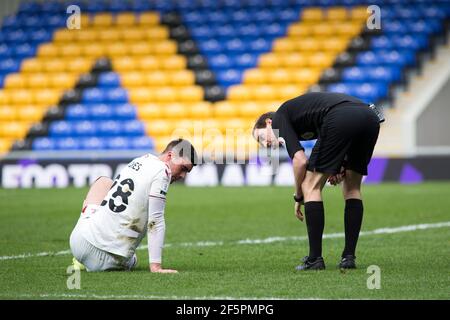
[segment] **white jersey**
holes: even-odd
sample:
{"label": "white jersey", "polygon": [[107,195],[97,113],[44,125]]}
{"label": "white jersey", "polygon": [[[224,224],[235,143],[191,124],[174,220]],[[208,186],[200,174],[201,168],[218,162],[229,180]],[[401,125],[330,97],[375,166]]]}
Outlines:
{"label": "white jersey", "polygon": [[147,232],[149,219],[149,203],[152,197],[165,200],[171,178],[171,173],[169,167],[155,156],[147,154],[132,161],[120,172],[108,193],[103,200],[97,212],[91,217],[84,234],[85,239],[99,249],[121,256],[129,258],[133,255],[137,247]]}

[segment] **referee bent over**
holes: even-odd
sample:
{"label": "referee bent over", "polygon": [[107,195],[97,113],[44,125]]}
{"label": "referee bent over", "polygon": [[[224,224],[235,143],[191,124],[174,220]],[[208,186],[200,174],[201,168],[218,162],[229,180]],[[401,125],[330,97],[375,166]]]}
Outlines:
{"label": "referee bent over", "polygon": [[[294,195],[296,216],[303,222],[302,203],[304,207],[309,243],[309,255],[303,258],[303,263],[295,268],[299,270],[318,270],[326,268],[322,255],[322,238],[324,227],[324,209],[321,192],[327,180],[334,185],[343,181],[343,194],[345,201],[345,245],[339,267],[346,269],[355,268],[355,252],[363,217],[363,204],[361,196],[361,183],[363,175],[367,175],[367,170],[379,133],[380,122],[384,121],[381,114],[374,105],[368,105],[356,98],[348,95],[336,93],[308,93],[284,102],[276,112],[269,112],[260,116],[253,129],[253,137],[264,147],[275,148],[284,143],[293,162],[296,191]],[[305,156],[304,149],[299,141],[317,139],[309,159]]]}

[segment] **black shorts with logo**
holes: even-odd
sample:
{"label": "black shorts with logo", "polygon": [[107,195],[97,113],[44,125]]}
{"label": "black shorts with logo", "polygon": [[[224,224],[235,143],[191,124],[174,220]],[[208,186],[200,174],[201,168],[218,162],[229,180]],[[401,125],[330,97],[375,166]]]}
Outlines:
{"label": "black shorts with logo", "polygon": [[323,120],[317,141],[312,151],[307,169],[310,171],[316,171],[324,173],[335,174],[339,172],[345,160],[345,168],[367,176],[367,168],[372,156],[375,145],[378,137],[380,125],[377,115],[368,106],[350,102],[337,105],[328,111]]}

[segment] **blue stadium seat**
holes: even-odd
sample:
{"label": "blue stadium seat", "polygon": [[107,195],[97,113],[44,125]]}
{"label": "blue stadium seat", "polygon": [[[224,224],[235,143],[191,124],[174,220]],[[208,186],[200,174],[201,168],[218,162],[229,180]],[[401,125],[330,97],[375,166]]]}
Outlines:
{"label": "blue stadium seat", "polygon": [[120,78],[118,74],[114,72],[104,72],[106,73],[101,73],[98,79],[98,86],[103,88],[118,87],[120,86]]}
{"label": "blue stadium seat", "polygon": [[40,28],[42,29],[35,30],[30,32],[29,35],[29,42],[32,42],[36,44],[39,44],[43,42],[48,42],[52,40],[52,33],[46,30],[46,29]]}
{"label": "blue stadium seat", "polygon": [[128,103],[124,103],[126,104],[120,104],[115,106],[113,110],[114,118],[120,120],[129,120],[136,119],[137,115],[136,107]]}
{"label": "blue stadium seat", "polygon": [[225,70],[217,72],[216,74],[216,78],[219,83],[220,84],[226,87],[242,82],[242,73],[244,73],[240,70],[234,69],[225,69]]}
{"label": "blue stadium seat", "polygon": [[220,42],[214,39],[211,39],[207,41],[200,42],[199,47],[201,51],[207,54],[219,54],[223,52],[223,47]]}
{"label": "blue stadium seat", "polygon": [[114,114],[113,108],[105,104],[94,104],[96,105],[92,105],[89,109],[89,113],[90,117],[94,120],[106,120],[113,119],[115,115]]}
{"label": "blue stadium seat", "polygon": [[106,94],[104,90],[103,89],[95,88],[88,88],[83,91],[82,97],[82,101],[87,104],[92,104],[103,103],[106,99]]}
{"label": "blue stadium seat", "polygon": [[28,45],[30,44],[24,43],[26,44],[21,44],[13,47],[13,55],[17,58],[21,59],[29,57],[35,56],[36,52],[36,46]]}
{"label": "blue stadium seat", "polygon": [[230,38],[236,36],[236,35],[238,31],[233,26],[226,24],[228,25],[217,26],[214,31],[216,31],[212,34],[214,35],[221,38]]}
{"label": "blue stadium seat", "polygon": [[248,68],[252,68],[256,66],[258,59],[258,55],[256,54],[245,53],[243,54],[239,54],[234,57],[234,61],[233,65],[237,68],[247,69]]}
{"label": "blue stadium seat", "polygon": [[247,43],[238,38],[233,38],[225,42],[225,46],[224,44],[226,51],[227,51],[232,54],[235,53],[243,53],[247,51]]}
{"label": "blue stadium seat", "polygon": [[118,121],[109,120],[107,121],[98,121],[96,126],[97,132],[97,136],[115,136],[120,135],[122,131],[121,128],[121,123]]}
{"label": "blue stadium seat", "polygon": [[143,136],[139,137],[136,137],[131,140],[131,146],[133,149],[137,149],[144,150],[144,149],[149,150],[153,150],[155,146],[154,143],[153,139],[147,136]]}
{"label": "blue stadium seat", "polygon": [[54,139],[47,137],[38,137],[34,139],[32,145],[32,149],[38,151],[48,151],[53,150],[56,148],[56,144]]}
{"label": "blue stadium seat", "polygon": [[106,144],[108,149],[121,150],[129,149],[131,145],[131,143],[128,139],[121,137],[113,137],[115,138],[110,138],[106,140]]}
{"label": "blue stadium seat", "polygon": [[140,136],[145,135],[145,127],[143,123],[141,121],[137,120],[132,120],[130,121],[124,121],[122,127],[122,133],[127,136]]}
{"label": "blue stadium seat", "polygon": [[127,103],[128,101],[128,93],[126,89],[120,87],[116,87],[116,88],[105,89],[106,92],[105,97],[105,101],[111,104],[120,104]]}
{"label": "blue stadium seat", "polygon": [[73,127],[72,122],[61,120],[57,121],[55,121],[50,124],[49,129],[49,135],[53,137],[57,137],[70,136],[73,134]]}
{"label": "blue stadium seat", "polygon": [[250,51],[254,53],[258,54],[271,51],[271,47],[272,47],[271,41],[268,40],[268,37],[264,37],[266,38],[260,38],[250,41],[249,46]]}
{"label": "blue stadium seat", "polygon": [[106,149],[107,147],[107,145],[105,139],[100,138],[96,137],[87,137],[89,138],[84,138],[80,139],[80,146],[82,149],[89,150],[99,150]]}
{"label": "blue stadium seat", "polygon": [[231,58],[227,55],[223,54],[219,54],[217,55],[213,55],[209,57],[208,58],[208,62],[209,66],[213,69],[225,69],[229,68],[233,66],[233,62]]}
{"label": "blue stadium seat", "polygon": [[90,121],[84,120],[86,121],[74,121],[73,126],[73,136],[95,136],[97,132],[96,128],[95,123],[94,121]]}
{"label": "blue stadium seat", "polygon": [[67,106],[65,116],[67,120],[87,120],[89,117],[89,110],[88,108],[81,104],[73,104],[75,105],[71,105]]}
{"label": "blue stadium seat", "polygon": [[10,58],[12,54],[12,50],[11,49],[8,45],[4,44],[0,44],[0,59],[6,59]]}
{"label": "blue stadium seat", "polygon": [[80,145],[80,141],[71,137],[67,137],[65,138],[61,138],[56,140],[56,149],[63,150],[79,150],[81,146]]}

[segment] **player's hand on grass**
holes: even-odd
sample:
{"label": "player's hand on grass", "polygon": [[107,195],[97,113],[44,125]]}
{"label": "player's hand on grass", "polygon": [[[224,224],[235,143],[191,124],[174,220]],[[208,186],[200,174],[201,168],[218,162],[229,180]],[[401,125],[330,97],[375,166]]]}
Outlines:
{"label": "player's hand on grass", "polygon": [[153,273],[178,273],[178,271],[173,269],[163,269],[160,263],[151,263],[150,266],[150,271]]}
{"label": "player's hand on grass", "polygon": [[304,218],[304,216],[301,210],[301,205],[304,203],[300,202],[295,202],[295,214],[298,219],[303,222]]}

